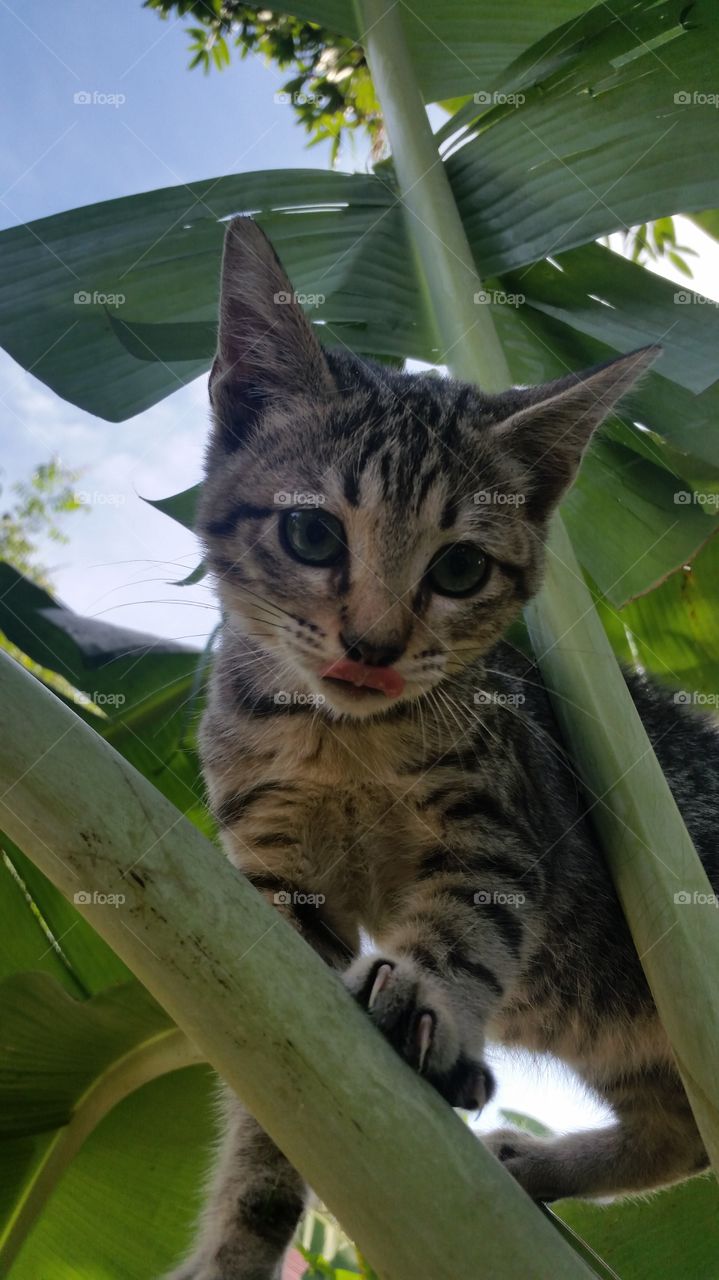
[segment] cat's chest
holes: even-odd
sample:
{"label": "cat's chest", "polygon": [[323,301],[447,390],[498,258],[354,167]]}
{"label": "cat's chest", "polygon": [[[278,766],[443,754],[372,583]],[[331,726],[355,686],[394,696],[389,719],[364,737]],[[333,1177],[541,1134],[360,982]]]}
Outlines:
{"label": "cat's chest", "polygon": [[278,875],[286,874],[316,891],[342,898],[344,905],[360,915],[368,927],[375,927],[392,902],[413,879],[422,856],[439,838],[425,802],[434,784],[431,770],[421,767],[411,742],[380,730],[354,734],[340,728],[296,723],[273,726],[250,753],[234,762],[228,760],[211,788],[219,795],[246,797],[240,822],[226,833],[225,844],[234,859],[246,869],[251,858]]}

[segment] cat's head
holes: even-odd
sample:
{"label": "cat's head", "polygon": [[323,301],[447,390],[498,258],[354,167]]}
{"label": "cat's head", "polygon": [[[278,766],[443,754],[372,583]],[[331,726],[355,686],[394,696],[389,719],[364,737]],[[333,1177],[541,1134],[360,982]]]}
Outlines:
{"label": "cat's head", "polygon": [[373,716],[403,699],[419,696],[492,647],[540,584],[548,519],[573,480],[594,429],[658,353],[651,347],[546,385],[487,395],[475,387],[430,375],[397,372],[348,354],[324,353],[266,236],[249,218],[237,218],[228,226],[223,267],[218,352],[209,381],[214,423],[198,525],[228,618],[272,663],[282,690],[320,695],[335,714]]}

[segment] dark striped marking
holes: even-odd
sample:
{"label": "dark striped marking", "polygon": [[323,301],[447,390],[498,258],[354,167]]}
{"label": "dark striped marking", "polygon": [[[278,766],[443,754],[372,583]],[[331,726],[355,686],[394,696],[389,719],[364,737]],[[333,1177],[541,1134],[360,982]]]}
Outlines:
{"label": "dark striped marking", "polygon": [[[321,905],[294,902],[283,904],[286,909],[290,910],[305,937],[324,958],[338,964],[348,964],[354,957],[354,949],[348,942],[333,930],[325,917]],[[259,891],[270,892],[274,895],[283,892],[293,895],[309,893],[295,882],[270,873],[250,871],[245,873],[248,880]]]}
{"label": "dark striped marking", "polygon": [[456,499],[451,496],[446,501],[440,519],[440,528],[445,531],[456,523],[458,511],[458,505]]}
{"label": "dark striped marking", "polygon": [[234,824],[242,818],[249,807],[257,800],[268,793],[275,792],[280,789],[287,791],[295,789],[275,782],[268,782],[259,784],[245,792],[237,793],[223,799],[217,807],[215,815],[219,824],[226,827]]}
{"label": "dark striped marking", "polygon": [[434,954],[426,947],[420,944],[414,944],[406,949],[405,953],[421,967],[426,970],[438,976],[441,976],[441,968]]}
{"label": "dark striped marking", "polygon": [[443,816],[450,821],[461,821],[478,818],[484,818],[504,826],[513,826],[512,820],[508,817],[497,798],[487,792],[476,789],[471,791],[444,810]]}
{"label": "dark striped marking", "polygon": [[304,1199],[291,1189],[279,1185],[248,1190],[239,1200],[238,1213],[241,1226],[247,1231],[278,1250],[282,1249],[289,1241],[304,1207]]}
{"label": "dark striped marking", "polygon": [[418,514],[432,486],[440,474],[440,468],[435,464],[430,467],[421,478],[414,506],[414,511]]}
{"label": "dark striped marking", "polygon": [[454,973],[463,972],[484,983],[499,998],[503,998],[504,988],[490,969],[480,961],[471,958],[460,944],[454,927],[446,919],[433,915],[427,919],[429,926],[440,938],[446,949],[445,963]]}
{"label": "dark striped marking", "polygon": [[471,958],[456,942],[453,952],[447,957],[453,971],[464,973],[481,982],[485,985],[500,999],[504,996],[504,988],[492,971],[480,961]]}
{"label": "dark striped marking", "polygon": [[515,958],[520,955],[524,932],[524,927],[519,917],[509,906],[493,901],[485,903],[478,903],[478,909],[482,910],[483,918],[488,917],[505,944]]}
{"label": "dark striped marking", "polygon": [[235,531],[239,521],[249,519],[257,520],[267,518],[275,513],[275,508],[269,507],[259,507],[246,503],[237,503],[225,516],[205,522],[204,532],[210,536],[223,538],[231,536]]}
{"label": "dark striped marking", "polygon": [[276,716],[289,716],[297,714],[323,713],[314,704],[294,702],[284,703],[275,702],[273,697],[265,695],[256,696],[253,690],[248,689],[237,680],[234,687],[238,698],[238,704],[245,713],[257,718],[266,718]]}

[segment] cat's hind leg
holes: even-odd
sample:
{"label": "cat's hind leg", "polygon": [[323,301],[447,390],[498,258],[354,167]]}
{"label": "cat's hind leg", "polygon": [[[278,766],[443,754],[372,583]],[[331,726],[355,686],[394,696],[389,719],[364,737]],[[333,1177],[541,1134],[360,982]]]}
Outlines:
{"label": "cat's hind leg", "polygon": [[707,1169],[710,1165],[678,1073],[672,1066],[663,1064],[591,1083],[614,1110],[617,1120],[610,1126],[543,1140],[525,1132],[506,1129],[489,1134],[484,1142],[535,1200],[549,1201],[567,1197],[587,1197],[636,1193],[668,1185]]}

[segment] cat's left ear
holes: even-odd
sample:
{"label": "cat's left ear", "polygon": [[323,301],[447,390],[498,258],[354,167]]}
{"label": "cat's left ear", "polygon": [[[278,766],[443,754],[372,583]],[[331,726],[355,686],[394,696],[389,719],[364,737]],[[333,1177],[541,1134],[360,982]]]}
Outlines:
{"label": "cat's left ear", "polygon": [[528,515],[540,519],[550,514],[574,479],[592,435],[617,402],[636,382],[662,351],[660,346],[647,346],[606,363],[543,385],[504,393],[508,414],[491,428],[495,443],[507,454],[518,462],[519,484],[526,495]]}
{"label": "cat's left ear", "polygon": [[332,392],[333,383],[322,349],[272,245],[258,224],[247,216],[231,219],[226,230],[222,267],[217,354],[210,375],[209,390],[222,448],[230,452],[239,447],[270,403],[300,394],[317,399]]}

